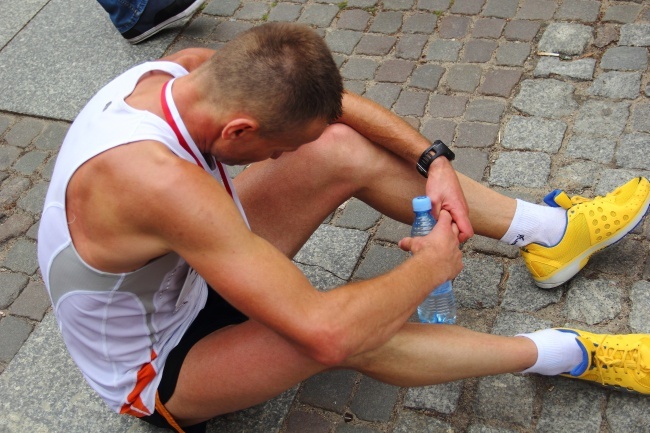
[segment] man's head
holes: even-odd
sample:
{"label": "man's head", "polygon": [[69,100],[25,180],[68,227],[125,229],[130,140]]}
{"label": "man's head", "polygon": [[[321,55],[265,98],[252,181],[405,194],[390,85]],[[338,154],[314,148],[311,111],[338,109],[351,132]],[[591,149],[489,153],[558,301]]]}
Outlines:
{"label": "man's head", "polygon": [[323,119],[329,123],[341,115],[341,104],[343,88],[341,76],[329,50],[323,39],[308,27],[289,23],[270,23],[255,27],[241,34],[218,50],[215,55],[198,70],[208,96],[216,106],[229,111],[244,113],[256,119],[260,126],[259,133],[263,136],[269,136],[289,131],[315,119]]}

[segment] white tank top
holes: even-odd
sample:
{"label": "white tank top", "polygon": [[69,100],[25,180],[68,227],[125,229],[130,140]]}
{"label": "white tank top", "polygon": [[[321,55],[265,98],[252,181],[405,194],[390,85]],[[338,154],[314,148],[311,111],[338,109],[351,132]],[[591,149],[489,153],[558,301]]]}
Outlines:
{"label": "white tank top", "polygon": [[174,62],[155,61],[143,64],[127,71],[102,88],[86,105],[72,124],[60,150],[45,202],[38,235],[38,256],[40,268],[67,348],[89,384],[114,411],[139,416],[149,415],[154,412],[156,391],[168,353],[174,348],[204,305],[207,297],[207,283],[176,253],[169,253],[132,272],[119,274],[102,272],[86,264],[76,251],[71,239],[66,216],[65,197],[69,180],[81,165],[98,154],[115,147],[137,141],[154,140],[164,144],[177,155],[206,169],[229,191],[245,219],[240,203],[230,180],[219,163],[205,160],[185,128],[171,97],[171,81],[166,87],[167,100],[177,131],[158,116],[129,106],[124,100],[132,92],[140,78],[149,71],[158,70],[179,78],[189,72]]}

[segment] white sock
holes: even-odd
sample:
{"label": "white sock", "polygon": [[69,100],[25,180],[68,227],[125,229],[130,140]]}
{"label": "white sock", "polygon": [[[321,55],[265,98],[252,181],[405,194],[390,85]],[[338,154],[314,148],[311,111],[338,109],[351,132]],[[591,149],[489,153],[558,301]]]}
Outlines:
{"label": "white sock", "polygon": [[505,235],[500,240],[503,242],[521,247],[535,242],[547,246],[552,246],[558,243],[563,237],[566,227],[567,222],[566,211],[564,208],[558,208],[535,204],[527,202],[517,199],[517,207],[511,224]]}
{"label": "white sock", "polygon": [[575,334],[552,329],[547,329],[536,332],[516,335],[528,338],[536,344],[538,352],[538,358],[535,364],[521,373],[535,373],[545,375],[556,375],[569,372],[577,366],[583,361],[583,352],[579,344],[577,343]]}

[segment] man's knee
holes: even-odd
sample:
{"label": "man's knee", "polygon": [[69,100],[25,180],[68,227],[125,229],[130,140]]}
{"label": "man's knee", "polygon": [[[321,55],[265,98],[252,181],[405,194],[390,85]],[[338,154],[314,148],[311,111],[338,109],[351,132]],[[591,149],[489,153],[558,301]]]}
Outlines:
{"label": "man's knee", "polygon": [[327,127],[325,131],[309,150],[310,156],[316,159],[319,164],[324,164],[331,169],[339,170],[343,173],[356,173],[366,165],[373,154],[378,152],[379,148],[352,128],[344,124],[336,123]]}

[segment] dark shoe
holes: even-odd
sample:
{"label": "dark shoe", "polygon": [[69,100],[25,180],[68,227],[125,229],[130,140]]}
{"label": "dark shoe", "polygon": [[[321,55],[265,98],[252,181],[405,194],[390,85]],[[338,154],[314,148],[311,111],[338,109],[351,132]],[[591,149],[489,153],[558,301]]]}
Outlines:
{"label": "dark shoe", "polygon": [[137,44],[152,36],[166,27],[178,21],[190,16],[203,4],[205,0],[150,0],[144,10],[134,27],[121,34],[130,44]]}

